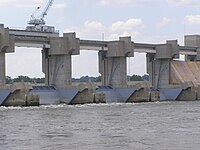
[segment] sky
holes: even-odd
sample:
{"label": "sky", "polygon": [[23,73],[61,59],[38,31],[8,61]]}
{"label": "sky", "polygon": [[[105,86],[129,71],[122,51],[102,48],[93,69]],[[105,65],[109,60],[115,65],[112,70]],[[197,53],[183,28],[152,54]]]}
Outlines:
{"label": "sky", "polygon": [[[184,35],[193,34],[200,34],[200,0],[54,0],[53,6],[50,9],[45,19],[47,25],[54,25],[60,32],[60,36],[64,32],[76,32],[77,37],[81,39],[102,40],[102,35],[104,35],[104,40],[118,40],[120,36],[131,36],[132,40],[137,43],[164,43],[168,40],[175,40],[177,39],[180,45],[184,45]],[[0,0],[0,23],[9,28],[25,29],[32,13],[33,13],[38,6],[41,6],[41,11],[37,12],[35,16],[39,16],[44,8],[48,0]],[[27,75],[31,77],[43,77],[44,75],[41,70],[41,50],[32,48],[16,48],[16,53],[11,53],[6,55],[6,75],[13,77],[16,77],[20,75]],[[81,56],[72,56],[73,61],[72,77],[80,77],[85,75],[94,76],[99,76],[98,69],[98,56],[96,52],[81,51]],[[140,54],[136,53],[134,58],[127,58],[127,71],[128,75],[136,74],[141,75],[146,74],[146,65],[145,54]]]}

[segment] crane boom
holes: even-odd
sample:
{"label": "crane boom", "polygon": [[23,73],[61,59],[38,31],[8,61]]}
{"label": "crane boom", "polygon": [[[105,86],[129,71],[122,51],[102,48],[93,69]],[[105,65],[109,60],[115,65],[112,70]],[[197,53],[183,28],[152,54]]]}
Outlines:
{"label": "crane boom", "polygon": [[35,19],[35,14],[40,8],[41,7],[37,7],[37,8],[31,16],[31,19]]}
{"label": "crane boom", "polygon": [[50,0],[47,5],[45,9],[42,14],[41,19],[42,19],[46,16],[49,9],[52,5],[54,0]]}

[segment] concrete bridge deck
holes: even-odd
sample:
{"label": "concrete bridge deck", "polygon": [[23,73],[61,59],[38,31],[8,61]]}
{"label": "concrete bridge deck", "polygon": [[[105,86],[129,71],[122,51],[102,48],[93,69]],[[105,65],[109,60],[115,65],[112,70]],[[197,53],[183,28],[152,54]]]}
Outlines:
{"label": "concrete bridge deck", "polygon": [[[26,47],[45,48],[50,48],[50,46],[49,41],[51,37],[59,37],[59,34],[57,33],[50,33],[36,32],[32,32],[24,30],[15,30],[11,29],[9,33],[15,35],[15,46],[18,47]],[[107,46],[110,41],[106,41],[88,40],[80,40],[80,50],[86,50],[99,51],[103,50],[106,51],[108,50]],[[134,52],[143,53],[156,53],[156,46],[160,44],[153,44],[137,43],[131,42],[134,43]],[[180,46],[180,54],[185,55],[197,55],[197,47]]]}

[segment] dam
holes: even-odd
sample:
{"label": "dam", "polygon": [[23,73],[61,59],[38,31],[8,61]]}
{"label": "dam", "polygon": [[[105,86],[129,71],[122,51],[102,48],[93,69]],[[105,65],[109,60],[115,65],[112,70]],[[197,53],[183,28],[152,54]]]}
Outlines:
{"label": "dam", "polygon": [[[139,102],[144,102],[170,100],[196,100],[200,99],[199,91],[200,77],[200,35],[189,35],[185,36],[185,41],[184,46],[180,46],[177,40],[167,40],[166,43],[160,44],[137,43],[131,40],[131,37],[119,37],[119,39],[115,41],[101,41],[80,39],[76,37],[76,33],[64,33],[62,37],[56,32],[51,32],[33,31],[9,29],[1,25],[0,28],[0,105],[7,106],[26,106],[37,105],[58,104],[62,103],[71,104],[98,103],[116,103]],[[42,56],[42,71],[45,75],[45,86],[34,85],[22,83],[20,84],[6,85],[5,80],[6,61],[5,59],[6,53],[15,53],[15,47],[26,47],[41,48]],[[101,86],[97,86],[92,83],[76,86],[72,85],[72,55],[79,55],[81,50],[98,51],[99,72],[101,75]],[[141,82],[134,85],[127,85],[127,63],[126,59],[129,57],[134,57],[134,52],[145,53],[146,55],[147,72],[149,75],[150,79],[149,83],[145,82]],[[185,55],[185,61],[179,61],[180,54]],[[89,66],[80,66],[84,68]]]}

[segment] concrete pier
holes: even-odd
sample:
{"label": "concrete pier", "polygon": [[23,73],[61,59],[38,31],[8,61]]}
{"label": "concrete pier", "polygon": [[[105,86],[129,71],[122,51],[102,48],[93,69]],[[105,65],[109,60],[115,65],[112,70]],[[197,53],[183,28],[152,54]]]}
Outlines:
{"label": "concrete pier", "polygon": [[147,72],[148,72],[150,77],[150,81],[154,89],[165,88],[169,86],[170,86],[170,77],[171,61],[176,58],[176,59],[179,58],[179,46],[176,40],[172,40],[174,41],[167,41],[167,44],[164,44],[158,45],[154,48],[156,48],[156,54],[147,54]]}
{"label": "concrete pier", "polygon": [[54,37],[50,38],[50,43],[51,49],[45,48],[42,50],[43,64],[43,72],[45,75],[45,81],[47,85],[51,85],[56,87],[59,88],[66,88],[71,86],[72,78],[72,63],[71,59],[72,55],[79,55],[80,53],[80,48],[79,39],[77,39],[75,33],[65,33],[64,32],[63,37]]}
{"label": "concrete pier", "polygon": [[107,85],[114,87],[127,87],[127,67],[126,58],[129,57],[134,57],[134,44],[135,43],[131,42],[131,37],[122,37],[118,40],[120,41],[113,41],[108,43],[108,50],[106,51],[103,50],[99,52],[99,72],[101,73],[102,77],[102,85],[108,86]]}
{"label": "concrete pier", "polygon": [[102,84],[105,85],[110,85],[116,87],[127,87],[127,76],[126,67],[127,69],[126,58],[124,57],[113,57],[105,58],[102,57],[103,53],[101,52],[99,52],[100,62],[100,72],[102,75]]}
{"label": "concrete pier", "polygon": [[69,55],[54,55],[49,58],[49,64],[47,65],[51,66],[49,68],[49,77],[46,78],[49,78],[49,81],[47,85],[51,85],[56,87],[63,88],[69,87],[71,84],[72,77],[71,64],[71,56]]}

